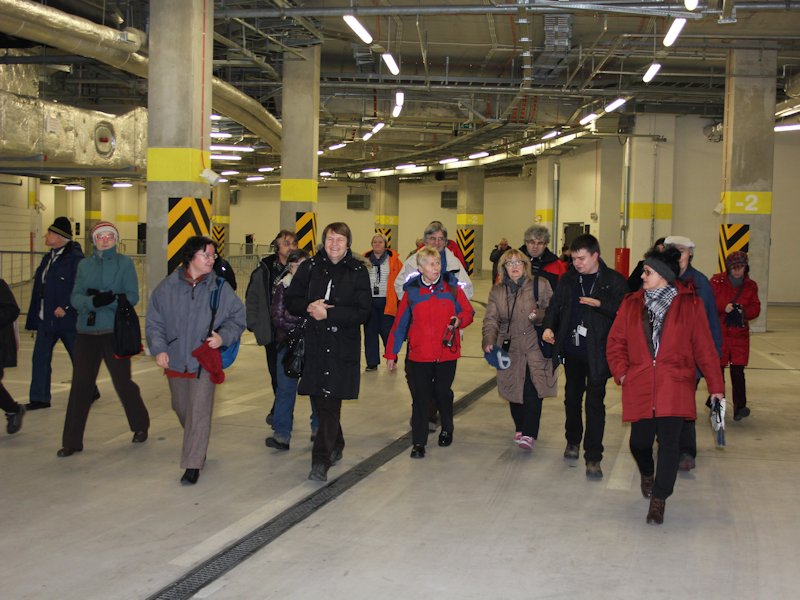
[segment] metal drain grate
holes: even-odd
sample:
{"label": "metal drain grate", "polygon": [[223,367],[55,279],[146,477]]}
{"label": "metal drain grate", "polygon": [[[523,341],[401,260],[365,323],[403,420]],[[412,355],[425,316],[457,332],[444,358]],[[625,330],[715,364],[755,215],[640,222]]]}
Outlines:
{"label": "metal drain grate", "polygon": [[[200,590],[240,564],[252,555],[275,540],[295,525],[301,522],[317,510],[349,489],[407,449],[411,442],[411,433],[409,432],[364,460],[327,485],[282,512],[263,525],[238,540],[183,576],[147,598],[147,600],[188,600]],[[459,414],[496,386],[496,379],[492,378],[466,394],[454,403],[454,415]]]}

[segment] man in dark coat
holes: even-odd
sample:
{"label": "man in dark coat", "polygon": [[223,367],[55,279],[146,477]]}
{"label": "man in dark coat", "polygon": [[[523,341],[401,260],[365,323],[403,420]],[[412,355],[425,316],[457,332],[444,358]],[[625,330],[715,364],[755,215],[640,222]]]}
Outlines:
{"label": "man in dark coat", "polygon": [[524,243],[519,249],[530,259],[533,277],[543,276],[549,283],[554,291],[560,277],[567,271],[568,266],[547,247],[550,240],[550,231],[542,225],[533,225],[524,232]]}
{"label": "man in dark coat", "polygon": [[319,426],[312,452],[312,467],[308,479],[326,482],[328,469],[341,458],[344,445],[343,433],[340,424],[341,400],[357,398],[359,394],[361,345],[360,326],[368,319],[372,300],[368,269],[362,260],[352,255],[350,248],[352,237],[349,227],[344,223],[332,223],[323,230],[323,248],[315,256],[301,264],[294,276],[285,298],[288,311],[293,315],[308,317],[305,332],[305,360],[303,372],[298,385],[298,394],[311,396],[319,417]]}
{"label": "man in dark coat", "polygon": [[67,217],[57,217],[46,233],[45,243],[51,250],[43,258],[34,275],[33,288],[25,328],[37,332],[32,359],[32,374],[27,411],[48,408],[51,404],[51,364],[53,349],[60,339],[72,360],[76,334],[77,311],[69,304],[79,262],[84,258],[80,245],[72,240],[72,226]]}
{"label": "man in dark coat", "polygon": [[[628,289],[626,279],[605,264],[601,258],[598,240],[590,234],[582,234],[571,243],[572,267],[559,280],[543,321],[543,340],[554,345],[554,359],[564,362],[566,379],[565,392],[565,436],[567,441],[564,458],[578,459],[580,442],[583,436],[586,475],[590,479],[603,479],[600,464],[602,459],[605,418],[604,400],[607,380],[611,375],[606,359],[606,341],[618,309]],[[581,410],[584,393],[586,418],[585,437]]]}

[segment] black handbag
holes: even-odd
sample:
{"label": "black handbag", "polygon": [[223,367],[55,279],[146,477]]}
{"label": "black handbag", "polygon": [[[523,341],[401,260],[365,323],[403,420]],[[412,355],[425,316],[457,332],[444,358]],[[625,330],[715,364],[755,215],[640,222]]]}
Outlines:
{"label": "black handbag", "polygon": [[290,331],[285,342],[287,351],[283,359],[283,366],[285,374],[289,377],[299,379],[302,375],[305,362],[305,333],[306,319],[304,319]]}
{"label": "black handbag", "polygon": [[113,338],[113,349],[114,355],[118,358],[129,358],[142,352],[143,349],[139,317],[136,313],[134,308],[127,298],[126,294],[117,294],[117,306],[115,314]]}
{"label": "black handbag", "polygon": [[[542,336],[544,329],[543,325],[534,325],[540,349],[544,358],[549,359],[553,358],[553,345],[542,340]],[[534,295],[537,311],[539,308],[538,283],[538,274],[534,276],[533,288],[534,290]]]}

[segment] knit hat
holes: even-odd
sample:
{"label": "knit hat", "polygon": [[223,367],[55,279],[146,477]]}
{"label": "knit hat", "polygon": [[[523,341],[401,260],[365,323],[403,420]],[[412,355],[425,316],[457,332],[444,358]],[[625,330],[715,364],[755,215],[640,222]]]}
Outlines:
{"label": "knit hat", "polygon": [[69,240],[72,240],[72,229],[70,220],[66,217],[62,216],[56,218],[51,226],[48,227],[48,230],[56,234]]}
{"label": "knit hat", "polygon": [[119,233],[116,227],[112,223],[105,221],[99,221],[91,230],[91,239],[96,244],[97,236],[103,234],[112,233],[115,235],[115,239],[119,242]]}
{"label": "knit hat", "polygon": [[511,361],[508,352],[501,347],[494,345],[490,351],[485,353],[484,356],[488,363],[493,367],[499,370],[504,370],[510,367]]}
{"label": "knit hat", "polygon": [[673,283],[680,273],[680,265],[679,263],[680,253],[675,247],[668,247],[663,252],[656,250],[649,252],[645,255],[644,265],[649,267],[666,280],[669,284]]}
{"label": "knit hat", "polygon": [[665,246],[682,246],[691,249],[695,248],[695,244],[690,238],[683,236],[668,236],[664,241]]}
{"label": "knit hat", "polygon": [[741,251],[734,251],[726,257],[725,262],[727,270],[729,271],[735,268],[746,267],[748,264],[748,257],[746,253]]}

